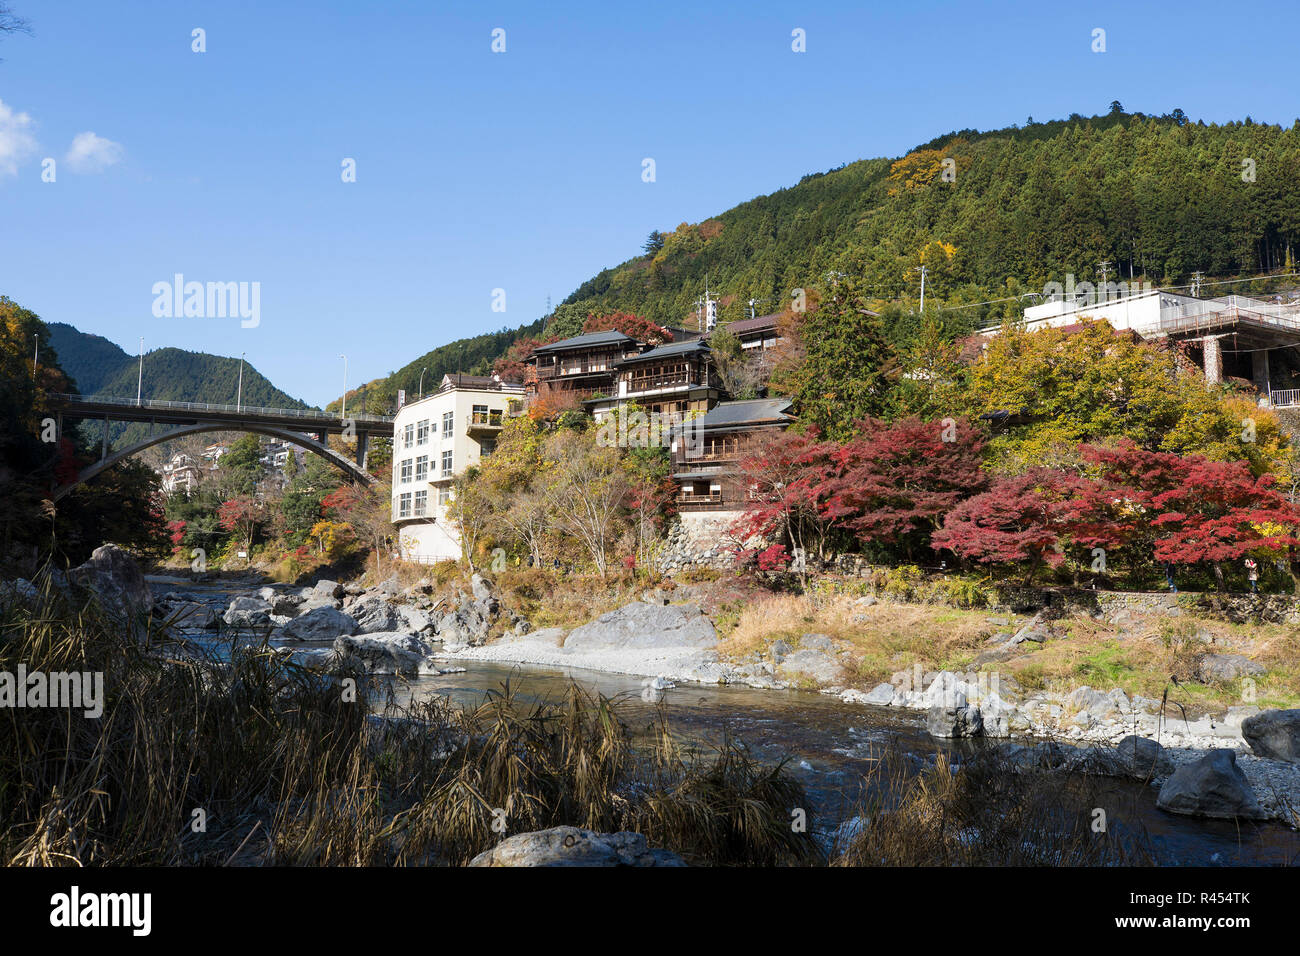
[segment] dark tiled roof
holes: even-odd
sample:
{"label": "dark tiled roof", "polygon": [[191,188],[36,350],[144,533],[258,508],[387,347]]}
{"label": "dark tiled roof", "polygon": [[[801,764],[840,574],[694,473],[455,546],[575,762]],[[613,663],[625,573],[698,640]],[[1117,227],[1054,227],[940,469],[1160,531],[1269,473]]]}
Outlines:
{"label": "dark tiled roof", "polygon": [[708,352],[708,346],[703,340],[694,339],[686,342],[676,342],[659,346],[636,355],[620,360],[617,364],[621,366],[629,364],[670,358],[696,355]]}
{"label": "dark tiled roof", "polygon": [[726,402],[720,403],[698,420],[701,427],[707,429],[749,425],[780,424],[794,421],[794,417],[788,413],[792,403],[789,399],[779,398],[760,399]]}
{"label": "dark tiled roof", "polygon": [[622,345],[629,343],[636,343],[634,339],[615,329],[606,331],[587,333],[545,345],[536,349],[534,354],[577,348]]}
{"label": "dark tiled roof", "polygon": [[724,329],[738,335],[749,332],[766,330],[777,326],[779,312],[750,319],[745,319],[731,322]]}

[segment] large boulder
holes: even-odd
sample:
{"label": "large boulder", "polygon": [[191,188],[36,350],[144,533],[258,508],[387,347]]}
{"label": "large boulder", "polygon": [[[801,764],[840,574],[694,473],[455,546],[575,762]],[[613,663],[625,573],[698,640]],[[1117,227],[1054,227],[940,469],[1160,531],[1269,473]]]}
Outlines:
{"label": "large boulder", "polygon": [[1134,735],[1129,735],[1120,740],[1114,751],[1113,763],[1117,773],[1138,779],[1152,778],[1167,775],[1174,770],[1173,761],[1158,741]]}
{"label": "large boulder", "polygon": [[967,704],[959,707],[949,707],[935,706],[928,709],[926,726],[929,733],[933,736],[943,738],[956,738],[977,736],[983,733],[983,718],[979,707]]}
{"label": "large boulder", "polygon": [[21,604],[31,606],[35,605],[39,596],[37,588],[30,582],[22,578],[18,578],[13,581],[0,581],[0,607],[4,607]]}
{"label": "large boulder", "polygon": [[391,604],[379,596],[362,598],[349,606],[348,613],[354,619],[356,627],[355,633],[372,633],[402,630],[405,622],[401,613]]}
{"label": "large boulder", "polygon": [[337,582],[327,579],[322,579],[315,584],[311,591],[320,598],[337,599],[342,599],[346,593],[344,587]]}
{"label": "large boulder", "polygon": [[1198,761],[1180,766],[1161,787],[1157,800],[1157,806],[1172,813],[1221,819],[1259,819],[1265,816],[1251,787],[1240,768],[1236,765],[1235,752],[1229,749],[1215,749]]}
{"label": "large boulder", "polygon": [[356,631],[357,624],[352,617],[332,607],[319,607],[291,620],[284,627],[281,635],[284,640],[318,642],[331,641],[341,636],[350,635]]}
{"label": "large boulder", "polygon": [[1271,710],[1247,717],[1242,721],[1241,728],[1243,736],[1255,754],[1261,757],[1293,763],[1300,763],[1300,709],[1285,710]]}
{"label": "large boulder", "polygon": [[679,605],[657,606],[638,601],[604,615],[571,631],[565,642],[566,649],[647,649],[667,647],[714,647],[717,639],[713,625],[696,605]]}
{"label": "large boulder", "polygon": [[241,596],[232,599],[221,619],[229,626],[241,628],[268,628],[272,625],[271,618],[271,604],[257,597]]}
{"label": "large boulder", "polygon": [[335,667],[345,668],[354,665],[369,673],[414,675],[418,673],[421,663],[430,651],[428,645],[412,635],[392,632],[338,637],[334,644]]}
{"label": "large boulder", "polygon": [[149,613],[153,607],[152,594],[139,567],[129,553],[114,544],[106,544],[94,550],[89,560],[67,573],[71,584],[93,595],[103,610],[112,616],[121,620],[131,621]]}
{"label": "large boulder", "polygon": [[687,865],[679,855],[666,850],[650,848],[644,835],[632,832],[600,833],[568,826],[559,826],[548,830],[528,832],[508,837],[491,849],[473,858],[469,865],[476,867],[555,867],[578,866],[605,867],[682,867]]}
{"label": "large boulder", "polygon": [[168,622],[173,626],[189,629],[211,629],[217,627],[220,619],[215,609],[206,603],[195,601],[176,601],[168,604],[166,608]]}
{"label": "large boulder", "polygon": [[1264,673],[1266,669],[1261,665],[1239,654],[1207,654],[1199,661],[1197,667],[1197,676],[1204,683],[1224,683],[1241,677],[1258,676]]}

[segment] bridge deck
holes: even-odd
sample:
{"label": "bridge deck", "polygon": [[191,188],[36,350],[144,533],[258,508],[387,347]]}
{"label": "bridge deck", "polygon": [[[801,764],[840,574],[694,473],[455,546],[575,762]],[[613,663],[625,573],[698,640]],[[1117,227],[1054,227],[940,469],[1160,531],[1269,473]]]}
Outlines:
{"label": "bridge deck", "polygon": [[[170,424],[246,422],[270,425],[303,432],[337,432],[345,427],[345,419],[313,409],[266,408],[244,405],[146,400],[141,402],[130,399],[50,393],[44,396],[49,405],[70,417],[107,418],[117,421],[153,422]],[[347,416],[357,434],[391,435],[393,419],[385,416],[360,414]]]}

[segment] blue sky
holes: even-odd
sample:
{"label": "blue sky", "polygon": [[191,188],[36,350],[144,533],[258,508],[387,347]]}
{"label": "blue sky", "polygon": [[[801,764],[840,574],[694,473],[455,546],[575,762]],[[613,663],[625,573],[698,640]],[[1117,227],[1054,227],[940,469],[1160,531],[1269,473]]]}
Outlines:
{"label": "blue sky", "polygon": [[[1042,3],[660,3],[188,2],[7,0],[35,31],[0,44],[0,291],[40,314],[106,336],[129,350],[174,346],[232,355],[240,353],[281,388],[314,404],[340,393],[346,352],[350,385],[382,375],[452,338],[533,321],[597,271],[635,255],[650,230],[695,221],[848,160],[898,154],[945,131],[1104,112],[1111,99],[1153,114],[1182,107],[1193,119],[1292,122],[1300,112],[1288,71],[1300,8],[1191,3],[1058,5]],[[237,318],[155,317],[153,285],[178,273],[200,282],[260,282],[260,322],[245,329]],[[356,159],[356,183],[341,182],[343,159]],[[505,29],[506,53],[491,52],[492,29]],[[806,30],[806,53],[791,51],[793,29]],[[1092,52],[1094,27],[1106,30],[1106,53]],[[206,53],[191,51],[194,28],[206,31]],[[656,182],[641,181],[645,157],[656,160]],[[56,182],[41,181],[46,157],[55,159]],[[505,289],[505,313],[491,310],[497,288]]]}

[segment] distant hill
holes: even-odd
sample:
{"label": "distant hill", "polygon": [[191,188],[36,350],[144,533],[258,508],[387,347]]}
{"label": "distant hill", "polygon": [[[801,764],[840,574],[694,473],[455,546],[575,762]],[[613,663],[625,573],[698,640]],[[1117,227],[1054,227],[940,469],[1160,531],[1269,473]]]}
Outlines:
{"label": "distant hill", "polygon": [[[793,186],[759,197],[696,224],[660,225],[641,254],[604,270],[579,286],[555,311],[566,331],[591,311],[628,310],[667,326],[688,323],[706,285],[723,302],[722,320],[741,318],[753,298],[758,314],[778,311],[790,302],[792,289],[816,285],[835,273],[857,277],[879,303],[914,308],[919,294],[919,265],[927,268],[927,306],[949,308],[1005,298],[1014,300],[951,311],[969,323],[1020,314],[1023,296],[1072,273],[1078,281],[1096,281],[1104,262],[1110,281],[1134,279],[1161,285],[1187,283],[1198,270],[1208,279],[1295,271],[1294,247],[1300,239],[1300,121],[1289,128],[1244,121],[1208,125],[1189,120],[1180,109],[1159,117],[1127,112],[1116,102],[1109,113],[985,131],[969,129],[944,134],[896,159],[866,159],[805,176]],[[1213,287],[1216,293],[1266,291],[1274,286]]]}
{"label": "distant hill", "polygon": [[[527,325],[455,340],[447,344],[436,347],[383,378],[373,380],[358,388],[348,392],[349,408],[358,407],[355,403],[364,391],[365,411],[382,414],[390,412],[395,405],[398,389],[406,390],[408,401],[417,398],[423,369],[423,386],[426,394],[436,389],[444,374],[459,372],[489,374],[495,359],[503,355],[512,343],[521,337],[540,334],[545,326],[545,318]],[[341,403],[337,399],[326,406],[327,411],[338,411]]]}
{"label": "distant hill", "polygon": [[[145,352],[142,389],[144,399],[172,401],[200,401],[221,404],[235,404],[239,388],[240,359],[174,348],[163,348]],[[139,372],[139,357],[130,355],[110,341],[100,336],[82,332],[69,324],[49,323],[50,341],[58,355],[60,366],[75,380],[80,394],[133,399],[136,395]],[[251,365],[245,362],[243,368],[242,404],[252,406],[301,409],[312,407],[277,388]],[[110,437],[113,442],[130,441],[148,434],[148,425],[119,423],[110,427]]]}
{"label": "distant hill", "polygon": [[[797,184],[737,205],[699,223],[658,224],[641,253],[586,280],[542,322],[442,345],[366,388],[367,409],[390,405],[400,387],[415,395],[420,369],[426,366],[425,391],[446,371],[482,372],[521,334],[576,334],[590,312],[630,311],[664,325],[693,327],[694,309],[706,286],[720,302],[723,323],[755,313],[776,313],[789,304],[793,290],[815,286],[836,275],[853,276],[872,297],[895,344],[903,344],[916,331],[921,265],[926,267],[926,307],[942,317],[950,335],[959,335],[982,322],[1016,317],[1048,281],[1096,281],[1101,277],[1165,285],[1185,284],[1199,270],[1213,294],[1274,292],[1295,267],[1294,248],[1300,236],[1300,121],[1288,128],[1245,120],[1211,125],[1190,120],[1180,109],[1158,116],[1127,112],[1115,102],[1109,112],[984,131],[968,129],[943,134],[897,158],[864,159],[802,177]],[[1250,277],[1272,272],[1277,278],[1221,285],[1215,279]]]}

